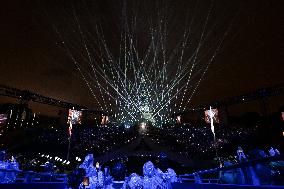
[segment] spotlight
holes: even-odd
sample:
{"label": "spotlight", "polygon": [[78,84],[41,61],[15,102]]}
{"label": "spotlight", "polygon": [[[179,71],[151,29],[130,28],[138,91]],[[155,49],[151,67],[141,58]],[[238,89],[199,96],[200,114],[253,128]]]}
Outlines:
{"label": "spotlight", "polygon": [[145,130],[146,126],[146,123],[142,122],[140,125],[141,129],[144,130]]}

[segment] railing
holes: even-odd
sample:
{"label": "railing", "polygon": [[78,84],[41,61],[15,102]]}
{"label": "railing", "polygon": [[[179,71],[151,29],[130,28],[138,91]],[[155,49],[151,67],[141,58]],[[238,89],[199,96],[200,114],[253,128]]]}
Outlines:
{"label": "railing", "polygon": [[31,171],[12,170],[4,169],[0,169],[0,183],[45,183],[49,182],[56,183],[67,183],[67,175],[65,174],[45,173],[39,173]]}
{"label": "railing", "polygon": [[[260,185],[284,185],[283,175],[284,163],[284,158],[283,154],[278,156],[268,157],[260,159],[256,159],[236,164],[228,166],[199,171],[189,174],[179,175],[180,180],[184,183],[188,182],[201,184],[202,183],[228,184],[253,185],[257,186]],[[280,170],[281,171],[277,173],[275,169],[271,168],[271,165],[268,164],[272,162],[281,164]],[[228,178],[227,182],[224,182],[224,175]],[[272,174],[274,170],[274,175]]]}

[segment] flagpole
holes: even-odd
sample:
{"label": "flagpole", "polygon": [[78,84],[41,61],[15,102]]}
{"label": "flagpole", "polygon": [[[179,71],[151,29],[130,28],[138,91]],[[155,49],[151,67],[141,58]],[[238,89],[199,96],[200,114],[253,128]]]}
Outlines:
{"label": "flagpole", "polygon": [[66,161],[68,162],[69,158],[70,151],[71,143],[71,137],[69,137],[68,140],[69,140],[68,149]]}
{"label": "flagpole", "polygon": [[68,141],[68,148],[66,161],[68,162],[70,153],[71,142],[72,130],[72,123],[70,119],[68,131],[69,136]]}

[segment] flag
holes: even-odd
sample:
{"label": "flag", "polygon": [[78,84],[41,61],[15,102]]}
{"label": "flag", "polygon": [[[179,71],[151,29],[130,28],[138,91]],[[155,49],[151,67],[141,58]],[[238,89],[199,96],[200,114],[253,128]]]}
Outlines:
{"label": "flag", "polygon": [[210,116],[211,130],[214,136],[214,140],[215,138],[215,132],[213,120],[214,116],[214,111],[213,113],[212,109],[210,105],[209,117]]}

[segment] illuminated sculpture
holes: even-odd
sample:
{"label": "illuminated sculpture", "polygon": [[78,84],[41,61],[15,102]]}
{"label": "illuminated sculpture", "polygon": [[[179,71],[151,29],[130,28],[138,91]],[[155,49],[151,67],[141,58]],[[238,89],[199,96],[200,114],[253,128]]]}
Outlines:
{"label": "illuminated sculpture", "polygon": [[85,183],[86,182],[82,182],[79,188],[84,188],[84,185],[88,185],[88,188],[93,189],[95,189],[103,186],[104,179],[102,171],[97,171],[93,164],[94,162],[93,154],[88,154],[85,158],[84,162],[78,167],[81,168],[85,169],[86,173],[86,179],[89,180]]}
{"label": "illuminated sculpture", "polygon": [[244,150],[240,147],[238,147],[237,152],[237,156],[239,161],[242,162],[247,160],[247,158],[243,151]]}
{"label": "illuminated sculpture", "polygon": [[168,168],[165,174],[165,177],[167,188],[171,188],[171,183],[177,182],[178,180],[177,181],[177,176],[174,170],[170,168]]}
{"label": "illuminated sculpture", "polygon": [[136,173],[132,173],[129,177],[124,184],[122,188],[125,189],[129,188],[132,189],[142,189],[143,187],[143,181],[141,177],[137,174]]}
{"label": "illuminated sculpture", "polygon": [[276,154],[274,149],[273,148],[272,146],[269,150],[269,155],[271,156],[275,156],[275,154]]}
{"label": "illuminated sculpture", "polygon": [[113,189],[112,185],[113,183],[113,178],[110,174],[109,172],[109,168],[107,167],[105,167],[104,170],[104,189]]}
{"label": "illuminated sculpture", "polygon": [[278,149],[275,148],[275,150],[272,146],[269,150],[269,155],[272,156],[280,155],[280,151],[279,153]]}
{"label": "illuminated sculpture", "polygon": [[93,154],[88,154],[85,158],[84,162],[78,167],[81,168],[85,169],[86,173],[86,176],[89,177],[96,176],[97,174],[97,172],[93,164],[94,162]]}
{"label": "illuminated sculpture", "polygon": [[[0,151],[0,169],[3,170],[19,170],[19,166],[16,160],[12,155],[12,157],[11,161],[4,161],[6,153],[5,151]],[[16,172],[10,172],[0,171],[0,183],[11,183],[15,182],[17,174]]]}
{"label": "illuminated sculpture", "polygon": [[143,169],[143,177],[141,177],[135,173],[132,173],[125,181],[124,186],[123,184],[123,189],[141,189],[139,188],[148,189],[168,189],[172,188],[170,183],[177,182],[177,179],[176,174],[173,169],[167,169],[166,173],[163,173],[160,169],[156,169],[151,161],[149,161],[144,164]]}
{"label": "illuminated sculpture", "polygon": [[[244,169],[245,173],[246,171],[247,177],[251,178],[250,179],[252,184],[255,185],[260,185],[260,182],[255,172],[253,167],[249,166],[249,167]],[[242,162],[247,161],[247,158],[243,151],[244,150],[240,147],[238,147],[237,154],[237,155],[239,162]],[[240,169],[240,173],[242,181],[241,182],[243,185],[245,182],[245,177],[244,173],[242,169]]]}
{"label": "illuminated sculpture", "polygon": [[163,180],[156,174],[156,170],[152,162],[150,161],[149,161],[145,163],[143,167],[143,176],[144,174],[143,181],[143,188],[145,189],[149,189],[156,188],[163,185]]}
{"label": "illuminated sculpture", "polygon": [[[18,171],[19,169],[19,165],[15,158],[12,155],[11,161],[7,163],[7,165],[6,169],[11,170],[13,170]],[[18,172],[7,172],[6,174],[6,178],[5,182],[8,183],[14,183],[16,181],[17,173]]]}

